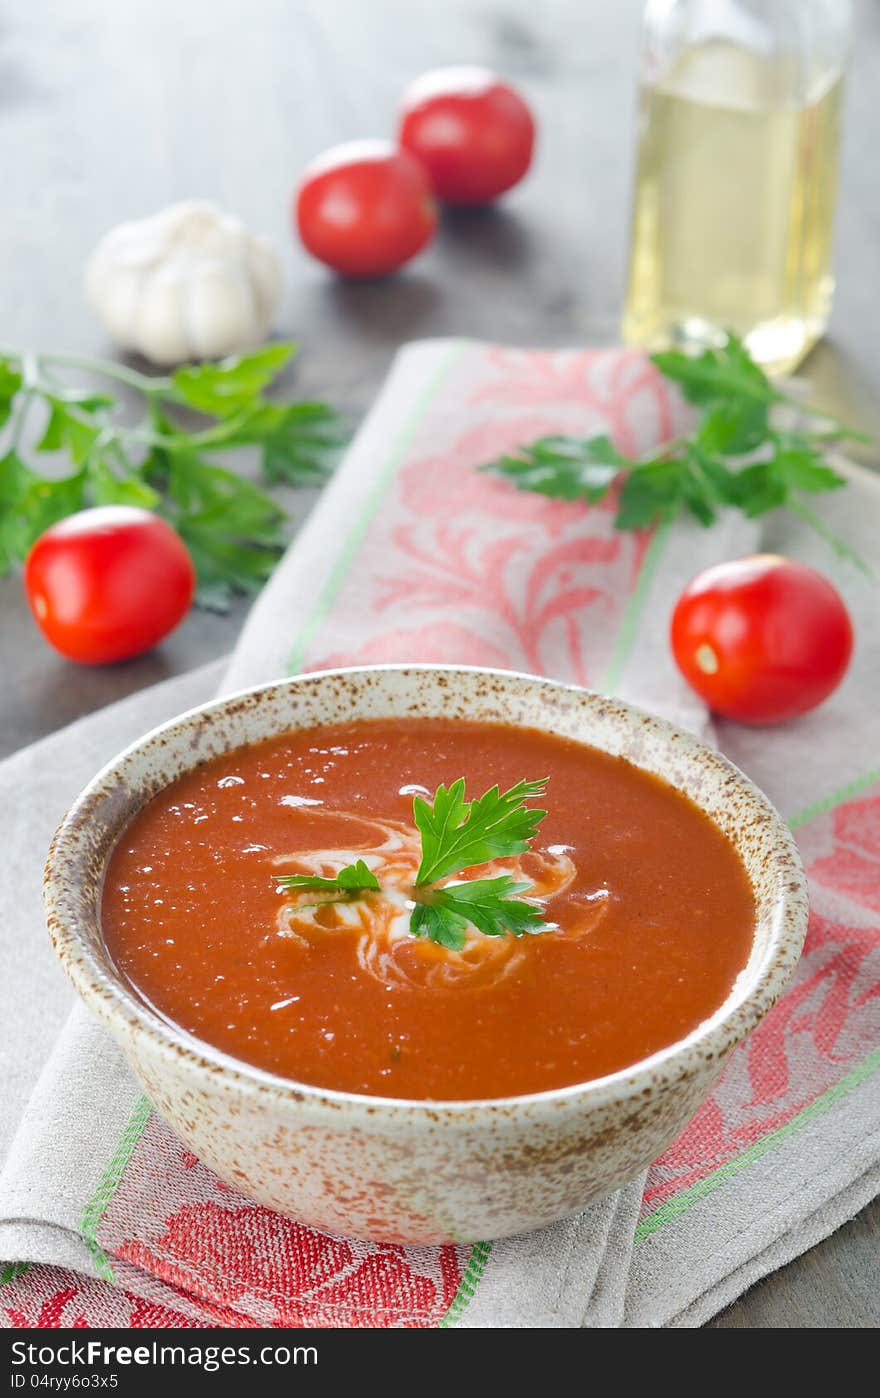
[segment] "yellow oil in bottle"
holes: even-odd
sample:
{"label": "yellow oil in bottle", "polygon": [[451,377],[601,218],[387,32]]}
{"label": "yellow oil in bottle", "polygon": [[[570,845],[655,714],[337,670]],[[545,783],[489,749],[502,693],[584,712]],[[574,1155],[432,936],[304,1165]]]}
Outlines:
{"label": "yellow oil in bottle", "polygon": [[769,60],[730,43],[715,41],[689,50],[659,86],[643,90],[629,281],[622,333],[628,342],[650,347],[715,343],[728,326],[744,338],[751,354],[773,374],[793,369],[825,330],[832,296],[831,241],[836,185],[842,75],[837,71],[816,82],[805,103],[787,97],[796,77],[778,60]]}

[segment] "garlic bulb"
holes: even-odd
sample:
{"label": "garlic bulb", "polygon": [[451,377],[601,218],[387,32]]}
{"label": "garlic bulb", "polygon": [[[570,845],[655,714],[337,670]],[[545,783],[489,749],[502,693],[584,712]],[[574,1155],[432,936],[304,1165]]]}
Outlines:
{"label": "garlic bulb", "polygon": [[100,241],[89,261],[86,280],[88,300],[115,341],[124,349],[137,352],[158,365],[171,365],[188,360],[228,356],[262,343],[268,335],[281,295],[282,277],[279,257],[267,239],[249,232],[239,220],[204,202],[188,201],[171,206],[149,218],[116,226]]}

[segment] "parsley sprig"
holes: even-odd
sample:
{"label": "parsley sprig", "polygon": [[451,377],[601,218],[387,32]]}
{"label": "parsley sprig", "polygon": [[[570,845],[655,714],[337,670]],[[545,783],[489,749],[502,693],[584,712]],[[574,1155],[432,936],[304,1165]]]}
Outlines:
{"label": "parsley sprig", "polygon": [[[427,938],[455,951],[464,948],[468,924],[490,937],[510,932],[515,936],[544,931],[548,927],[537,906],[518,897],[532,886],[509,875],[444,883],[439,881],[496,858],[525,853],[547,811],[525,806],[527,798],[544,795],[547,779],[518,782],[502,793],[497,785],[472,802],[467,801],[464,777],[448,786],[440,784],[431,802],[415,797],[412,810],[421,838],[421,859],[411,894],[414,903],[409,926],[413,936]],[[277,877],[276,884],[285,891],[314,891],[328,896],[320,902],[343,902],[380,889],[380,883],[362,859],[341,869],[333,879],[301,874]]]}
{"label": "parsley sprig", "polygon": [[[91,504],[130,504],[157,511],[172,523],[187,544],[198,572],[200,604],[224,611],[233,592],[253,592],[266,580],[283,548],[285,511],[264,489],[219,463],[244,448],[258,449],[263,478],[271,484],[316,482],[324,477],[328,456],[342,441],[339,418],[325,402],[272,401],[265,395],[297,350],[292,343],[276,343],[226,361],[184,366],[168,377],[154,377],[115,362],[52,354],[0,353],[0,426],[6,443],[0,447],[0,574],[25,557],[36,537],[56,521]],[[69,386],[62,376],[74,370],[114,384],[115,393]],[[60,476],[43,472],[42,457],[59,452],[73,469]],[[141,405],[141,420],[130,422],[132,397]],[[36,433],[36,445],[27,453],[23,442]]]}
{"label": "parsley sprig", "polygon": [[416,937],[427,937],[453,950],[462,950],[469,922],[488,936],[542,931],[546,924],[535,906],[514,897],[531,886],[506,876],[438,885],[438,881],[490,860],[525,853],[547,811],[525,806],[526,798],[544,795],[547,779],[518,782],[503,793],[496,784],[472,803],[466,800],[465,778],[460,778],[449,787],[440,784],[431,803],[415,796],[412,811],[421,836],[422,855],[412,895],[416,901],[409,928]]}
{"label": "parsley sprig", "polygon": [[867,572],[864,562],[841,540],[834,536],[806,502],[808,497],[844,486],[847,480],[823,458],[828,446],[846,439],[864,441],[871,439],[807,408],[772,383],[733,332],[728,332],[725,344],[693,356],[673,349],[650,356],[665,377],[678,384],[685,399],[700,411],[694,430],[639,458],[621,453],[605,433],[592,437],[546,436],[486,464],[483,468],[503,476],[522,489],[565,500],[600,501],[620,478],[615,527],[621,530],[639,530],[687,513],[708,528],[722,507],[733,507],[752,519],[780,507],[790,508],[817,530],[836,551]]}
{"label": "parsley sprig", "polygon": [[331,897],[330,901],[341,901],[345,899],[352,899],[361,893],[369,891],[379,891],[380,887],[379,881],[362,859],[358,859],[355,864],[345,866],[332,878],[299,874],[278,876],[276,882],[282,890],[297,891],[301,890],[341,894],[343,899]]}
{"label": "parsley sprig", "polygon": [[547,925],[539,910],[534,905],[515,897],[531,888],[530,883],[516,880],[506,874],[493,878],[464,881],[424,890],[411,915],[410,929],[414,936],[428,938],[452,950],[461,950],[466,942],[467,927],[470,923],[487,936],[502,936],[506,931],[516,936],[544,931]]}
{"label": "parsley sprig", "polygon": [[547,779],[519,782],[501,794],[496,784],[481,797],[470,803],[465,800],[465,778],[460,778],[448,788],[441,783],[430,804],[417,795],[413,802],[414,819],[421,835],[422,857],[416,879],[416,887],[433,882],[469,867],[483,863],[493,858],[524,853],[547,811],[525,807],[527,797],[544,795]]}

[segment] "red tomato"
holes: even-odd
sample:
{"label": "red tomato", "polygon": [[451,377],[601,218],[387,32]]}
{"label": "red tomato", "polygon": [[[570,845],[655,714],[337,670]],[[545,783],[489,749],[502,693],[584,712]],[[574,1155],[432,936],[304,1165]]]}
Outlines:
{"label": "red tomato", "polygon": [[364,278],[383,276],[397,269],[422,249],[432,238],[438,221],[428,173],[414,157],[386,141],[358,141],[331,148],[306,168],[295,196],[295,215],[302,241],[311,254],[345,276]]}
{"label": "red tomato", "polygon": [[401,105],[399,136],[401,144],[421,160],[428,169],[437,196],[452,204],[483,204],[493,200],[517,183],[526,174],[531,162],[536,128],[529,107],[518,93],[489,70],[477,67],[452,67],[432,71],[418,78],[406,91]]}
{"label": "red tomato", "polygon": [[754,555],[706,569],[688,584],[678,601],[671,620],[671,644],[677,664],[689,683],[715,713],[746,723],[765,724],[791,719],[816,707],[837,688],[848,668],[853,644],[852,620],[838,592],[824,576],[806,565],[775,555]]}
{"label": "red tomato", "polygon": [[46,640],[67,658],[89,664],[100,664],[127,659],[152,648],[179,623],[191,605],[195,587],[195,570],[184,543],[170,525],[149,511],[127,506],[104,506],[84,510],[51,526],[34,543],[25,562],[24,582],[29,605]]}

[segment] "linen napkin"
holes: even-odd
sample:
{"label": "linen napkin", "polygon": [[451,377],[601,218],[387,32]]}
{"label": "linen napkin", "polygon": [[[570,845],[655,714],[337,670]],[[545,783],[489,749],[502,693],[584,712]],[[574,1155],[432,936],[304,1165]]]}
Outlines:
{"label": "linen napkin", "polygon": [[[880,879],[880,659],[872,589],[794,521],[772,519],[767,529],[727,519],[708,532],[686,524],[634,536],[614,533],[610,507],[548,501],[474,470],[479,463],[541,433],[610,431],[622,450],[646,450],[681,427],[686,412],[643,357],[631,351],[530,351],[444,340],[407,347],[331,485],[256,606],[219,686],[226,691],[306,669],[397,660],[474,663],[528,670],[623,694],[716,741],[774,800],[796,830],[811,881],[813,911],[807,948],[791,990],[731,1060],[712,1096],[646,1176],[572,1220],[518,1239],[408,1249],[321,1235],[249,1202],[205,1170],[150,1109],[106,1033],[77,1006],[46,1056],[67,996],[46,945],[36,891],[45,846],[62,809],[100,762],[149,726],[217,690],[217,668],[186,676],[93,716],[0,765],[0,802],[15,813],[10,877],[1,891],[0,930],[6,952],[12,1137],[0,1183],[0,1257],[6,1259],[0,1313],[5,1325],[617,1326],[698,1325],[760,1277],[830,1232],[872,1197],[880,1184]],[[835,577],[853,613],[859,645],[850,675],[831,701],[801,721],[772,731],[716,726],[677,676],[665,640],[670,606],[686,579],[709,562],[752,550],[760,544],[810,560]],[[850,487],[827,500],[826,520],[866,557],[876,556],[877,481],[849,466]]]}

